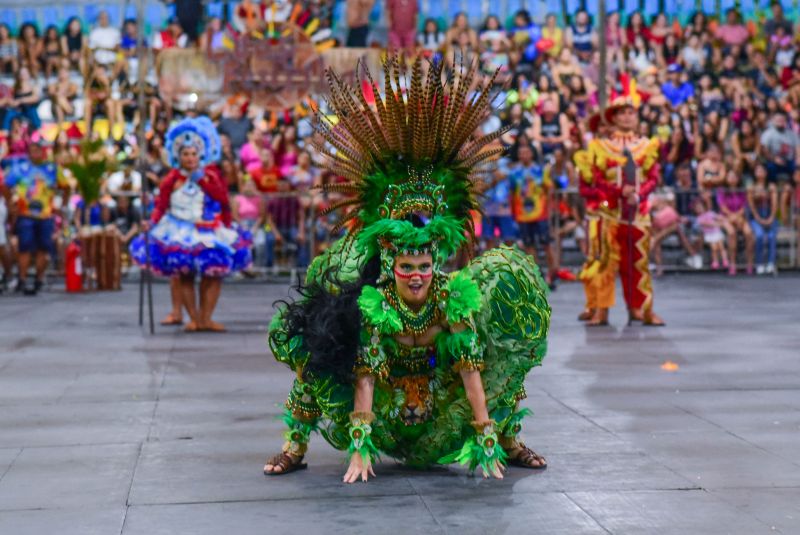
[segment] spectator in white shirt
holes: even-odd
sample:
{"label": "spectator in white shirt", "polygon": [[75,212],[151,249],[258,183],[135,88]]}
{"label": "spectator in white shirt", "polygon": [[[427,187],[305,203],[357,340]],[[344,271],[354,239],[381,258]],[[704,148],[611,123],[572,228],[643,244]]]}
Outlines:
{"label": "spectator in white shirt", "polygon": [[89,35],[89,47],[93,52],[95,62],[105,66],[112,71],[118,62],[118,53],[121,42],[121,33],[119,29],[109,25],[109,17],[107,11],[101,11],[98,16],[97,25],[91,31]]}
{"label": "spectator in white shirt", "polygon": [[137,193],[141,191],[141,175],[139,171],[133,170],[133,161],[126,161],[122,169],[110,174],[105,184],[106,190],[112,195],[118,195],[122,193]]}

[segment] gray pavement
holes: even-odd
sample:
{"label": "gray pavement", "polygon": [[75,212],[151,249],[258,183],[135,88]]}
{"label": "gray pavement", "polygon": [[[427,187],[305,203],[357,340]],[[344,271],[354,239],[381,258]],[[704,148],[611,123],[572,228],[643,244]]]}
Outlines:
{"label": "gray pavement", "polygon": [[[227,335],[185,334],[173,328],[161,328],[151,337],[136,325],[136,290],[132,283],[121,293],[69,295],[54,291],[34,298],[0,296],[0,534],[90,535],[366,533],[717,534],[800,533],[800,277],[791,274],[775,279],[732,279],[711,275],[671,277],[656,282],[656,304],[670,325],[662,330],[622,326],[622,309],[612,313],[612,327],[588,330],[574,321],[581,305],[581,287],[564,285],[551,296],[554,311],[549,355],[528,379],[529,405],[535,412],[524,431],[527,443],[549,458],[550,468],[542,473],[511,468],[503,481],[485,481],[454,468],[423,472],[406,470],[387,459],[375,469],[379,477],[365,485],[342,486],[343,457],[317,437],[308,456],[309,470],[281,478],[264,478],[261,463],[282,444],[278,414],[293,375],[270,358],[264,341],[273,299],[286,295],[286,286],[242,284],[225,286],[218,316],[231,329]],[[157,317],[167,312],[167,286],[155,286]],[[661,369],[668,359],[679,366],[674,372]]]}

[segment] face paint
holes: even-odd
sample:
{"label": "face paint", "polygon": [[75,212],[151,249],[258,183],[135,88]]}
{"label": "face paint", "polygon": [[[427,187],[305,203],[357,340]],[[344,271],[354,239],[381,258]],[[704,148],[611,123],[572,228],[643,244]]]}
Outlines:
{"label": "face paint", "polygon": [[407,305],[415,307],[423,305],[427,300],[433,276],[433,263],[431,254],[421,255],[398,255],[395,259],[394,270],[395,286],[400,297]]}
{"label": "face paint", "polygon": [[410,279],[417,276],[423,279],[428,279],[432,278],[433,274],[432,272],[426,273],[421,273],[418,271],[414,271],[409,273],[405,273],[397,269],[396,268],[394,272],[396,277],[402,279]]}

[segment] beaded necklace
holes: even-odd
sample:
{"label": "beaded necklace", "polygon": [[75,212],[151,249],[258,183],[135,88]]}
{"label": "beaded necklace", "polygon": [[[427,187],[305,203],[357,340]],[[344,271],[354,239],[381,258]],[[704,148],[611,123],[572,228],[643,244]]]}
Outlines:
{"label": "beaded necklace", "polygon": [[438,318],[439,314],[439,307],[437,307],[435,300],[436,293],[435,288],[436,282],[435,279],[429,290],[429,298],[417,313],[411,310],[396,293],[396,291],[393,285],[386,288],[385,293],[388,304],[397,311],[403,324],[404,332],[413,334],[415,337],[423,334],[431,327]]}

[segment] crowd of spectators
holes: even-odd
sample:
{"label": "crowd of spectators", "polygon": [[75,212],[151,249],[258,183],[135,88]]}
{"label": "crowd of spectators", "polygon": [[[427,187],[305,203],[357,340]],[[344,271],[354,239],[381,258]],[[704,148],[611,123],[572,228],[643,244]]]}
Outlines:
{"label": "crowd of spectators", "polygon": [[[600,42],[606,41],[606,83],[610,93],[622,90],[622,78],[635,79],[642,102],[640,109],[640,134],[661,140],[662,182],[651,200],[654,231],[652,258],[658,273],[662,272],[662,245],[668,240],[685,248],[685,263],[694,268],[703,267],[703,248],[723,249],[726,256],[712,255],[710,266],[736,274],[738,265],[748,273],[775,273],[779,226],[794,231],[800,186],[797,164],[800,153],[800,58],[797,35],[779,3],[773,3],[768,17],[746,22],[733,8],[719,21],[697,12],[684,26],[660,13],[649,24],[639,12],[629,15],[623,23],[618,12],[608,15],[605,35],[600,35],[589,13],[580,9],[564,27],[552,13],[538,25],[526,11],[519,11],[504,24],[498,17],[488,16],[479,28],[470,27],[466,15],[457,15],[446,29],[435,18],[422,21],[415,45],[432,58],[450,62],[478,58],[487,77],[499,68],[498,85],[505,82],[503,107],[485,127],[488,131],[502,124],[512,126],[502,140],[509,150],[487,195],[485,233],[489,241],[521,241],[529,250],[544,253],[552,275],[559,273],[561,239],[570,234],[583,246],[580,199],[574,194],[578,178],[571,164],[572,155],[599,132],[592,119],[599,112]],[[714,220],[720,231],[708,234],[703,222]],[[397,30],[390,25],[389,36],[407,30],[404,22]],[[534,165],[526,160],[532,147]],[[395,39],[395,47],[408,47]],[[532,233],[531,220],[539,222]]]}
{"label": "crowd of spectators", "polygon": [[[563,25],[554,13],[537,20],[524,9],[505,19],[491,15],[475,27],[463,12],[450,21],[424,17],[413,0],[382,1],[386,39],[369,16],[376,0],[347,0],[340,46],[380,46],[445,62],[450,70],[477,60],[487,81],[495,72],[500,105],[483,126],[486,131],[509,126],[501,141],[508,149],[485,193],[482,218],[477,221],[483,248],[501,242],[518,242],[532,253],[542,253],[549,280],[573,277],[561,264],[579,264],[579,254],[566,262],[565,242],[585,253],[585,236],[573,154],[604,128],[591,120],[599,110],[600,41],[607,46],[606,83],[610,91],[619,90],[623,75],[635,79],[642,98],[640,133],[661,139],[662,184],[651,200],[654,230],[653,261],[661,272],[662,244],[674,242],[685,250],[685,263],[700,268],[706,245],[711,267],[736,272],[737,263],[749,272],[774,273],[779,226],[791,226],[800,194],[800,58],[797,33],[777,2],[766,19],[744,22],[738,12],[730,9],[720,21],[698,12],[684,25],[660,13],[649,22],[639,13],[609,15],[604,36],[586,11],[580,10]],[[140,188],[155,189],[168,169],[163,140],[170,122],[186,114],[208,113],[215,120],[223,140],[222,175],[228,180],[234,217],[257,234],[257,263],[270,267],[288,262],[301,268],[331,240],[332,221],[315,216],[336,200],[335,195],[316,192],[311,186],[337,179],[322,171],[320,155],[312,148],[309,122],[292,111],[271,118],[239,96],[230,96],[210,109],[176,109],[160,98],[152,65],[145,80],[138,80],[141,45],[149,59],[170,48],[197,47],[212,53],[222,48],[225,30],[261,30],[270,18],[287,15],[261,2],[246,0],[231,9],[230,20],[212,18],[187,30],[186,21],[173,17],[140,44],[135,20],[126,20],[118,29],[102,11],[89,29],[75,17],[62,28],[48,27],[42,33],[30,22],[14,29],[0,23],[0,157],[7,159],[25,153],[43,122],[57,123],[61,130],[50,152],[62,167],[75,155],[74,141],[82,134],[72,123],[82,119],[88,132],[99,116],[108,122],[106,150],[119,164],[119,175],[105,187],[104,207],[124,205],[123,214],[102,209],[93,216],[105,225],[121,225],[120,235],[129,240],[135,230],[128,211],[140,208],[134,197]],[[137,122],[146,122],[145,176],[131,169],[140,149],[133,134]],[[63,216],[59,230],[84,223],[76,200],[66,204],[77,217]],[[331,24],[331,2],[314,3],[323,26]],[[136,96],[143,84],[147,107],[139,109]]]}

